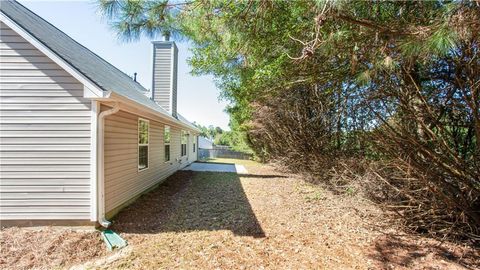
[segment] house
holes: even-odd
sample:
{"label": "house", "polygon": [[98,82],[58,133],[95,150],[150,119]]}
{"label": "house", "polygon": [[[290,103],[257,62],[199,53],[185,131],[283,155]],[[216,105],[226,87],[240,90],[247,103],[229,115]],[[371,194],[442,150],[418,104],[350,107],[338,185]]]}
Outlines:
{"label": "house", "polygon": [[205,137],[201,136],[199,136],[198,139],[198,148],[201,149],[213,149],[214,144],[213,141]]}
{"label": "house", "polygon": [[146,89],[122,72],[19,3],[12,1],[1,1],[0,6],[1,33],[0,44],[0,178],[0,219],[2,226],[46,224],[97,224],[108,226],[108,219],[130,202],[178,170],[197,160],[197,137],[199,130],[177,112],[177,48],[173,41],[153,42],[153,66],[152,99],[145,96]]}

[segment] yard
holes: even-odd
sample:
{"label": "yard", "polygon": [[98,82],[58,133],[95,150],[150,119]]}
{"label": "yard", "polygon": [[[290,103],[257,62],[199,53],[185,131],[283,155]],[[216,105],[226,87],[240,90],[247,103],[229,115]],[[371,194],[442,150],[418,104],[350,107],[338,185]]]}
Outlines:
{"label": "yard", "polygon": [[[1,254],[0,267],[6,269],[68,267],[110,269],[323,269],[346,268],[363,269],[379,268],[388,269],[472,269],[480,266],[477,250],[450,243],[442,243],[417,236],[404,234],[385,222],[384,214],[369,202],[354,194],[333,194],[321,188],[306,183],[296,176],[282,173],[271,167],[250,161],[235,161],[244,165],[249,172],[245,174],[180,171],[171,177],[157,189],[145,195],[114,218],[112,228],[128,241],[129,246],[119,252],[108,254],[93,232],[74,231],[67,234],[65,230],[48,228],[41,230],[15,229],[3,229],[1,235]],[[233,162],[229,160],[212,160],[216,162]]]}

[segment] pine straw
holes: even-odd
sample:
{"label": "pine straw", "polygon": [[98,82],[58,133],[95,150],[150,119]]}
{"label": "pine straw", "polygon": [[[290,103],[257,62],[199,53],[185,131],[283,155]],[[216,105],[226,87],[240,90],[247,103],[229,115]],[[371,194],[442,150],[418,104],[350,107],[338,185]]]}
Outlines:
{"label": "pine straw", "polygon": [[63,227],[55,228],[55,227],[21,228],[13,227],[2,229],[0,233],[0,269],[55,269],[64,268],[73,264],[87,261],[106,254],[106,248],[98,232],[91,230],[74,230]]}
{"label": "pine straw", "polygon": [[370,269],[374,268],[415,269],[433,268],[444,269],[463,269],[480,267],[479,262],[475,260],[480,254],[472,248],[437,241],[403,233],[388,221],[389,217],[372,203],[362,198],[360,193],[347,192],[339,194],[305,182],[298,177],[286,174],[267,166],[247,166],[250,175],[238,177],[232,174],[220,173],[197,173],[179,172],[162,186],[139,200],[119,215],[115,221],[114,229],[129,241],[132,252],[117,261],[103,265],[103,269],[304,269]]}
{"label": "pine straw", "polygon": [[[480,251],[470,247],[403,233],[382,210],[363,198],[360,192],[336,192],[303,181],[301,177],[287,174],[268,166],[247,166],[249,175],[238,176],[227,173],[210,173],[178,172],[158,188],[143,197],[119,214],[114,221],[113,229],[121,234],[129,243],[128,251],[108,260],[101,259],[84,265],[91,269],[351,269],[480,269]],[[76,232],[48,228],[36,231],[26,229],[10,228],[2,231],[1,267],[7,269],[25,269],[30,268],[45,269],[60,268],[86,261],[106,253],[99,237],[95,232]]]}

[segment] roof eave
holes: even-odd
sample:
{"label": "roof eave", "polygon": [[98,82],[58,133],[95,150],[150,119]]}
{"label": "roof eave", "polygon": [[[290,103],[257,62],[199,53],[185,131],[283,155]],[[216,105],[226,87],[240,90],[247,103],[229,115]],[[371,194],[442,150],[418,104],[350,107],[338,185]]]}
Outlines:
{"label": "roof eave", "polygon": [[112,91],[106,91],[101,87],[91,80],[81,72],[77,68],[61,57],[28,31],[18,24],[6,14],[2,11],[0,11],[0,20],[43,53],[67,72],[84,85],[84,97],[87,98],[102,101],[111,101],[113,100],[121,102],[135,108],[150,112],[159,117],[173,124],[179,125],[193,131],[199,132],[201,131],[197,128],[181,121],[165,112],[155,110],[136,101],[127,98]]}
{"label": "roof eave", "polygon": [[150,114],[161,119],[160,122],[164,122],[171,125],[176,125],[198,133],[201,131],[197,128],[181,121],[179,119],[175,118],[169,114],[159,111],[153,109],[149,107],[127,98],[114,92],[111,92],[108,98],[96,98],[96,100],[107,102],[107,101],[116,102],[120,103],[120,109],[123,110],[128,111],[135,114],[146,114],[144,113]]}
{"label": "roof eave", "polygon": [[26,40],[57,64],[79,81],[86,87],[88,91],[83,91],[91,96],[100,97],[104,97],[105,93],[102,89],[83,74],[78,71],[75,67],[70,64],[35,37],[9,17],[4,12],[0,11],[0,20]]}

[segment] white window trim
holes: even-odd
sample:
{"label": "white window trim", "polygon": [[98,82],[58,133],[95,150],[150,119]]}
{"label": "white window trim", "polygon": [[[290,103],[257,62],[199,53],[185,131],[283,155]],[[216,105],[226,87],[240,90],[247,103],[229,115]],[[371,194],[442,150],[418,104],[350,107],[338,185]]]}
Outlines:
{"label": "white window trim", "polygon": [[196,153],[196,135],[194,135],[193,134],[192,139],[193,153]]}
{"label": "white window trim", "polygon": [[[137,125],[137,172],[142,172],[150,168],[150,164],[149,166],[150,161],[149,152],[150,132],[150,121],[147,119],[142,118],[138,118]],[[140,144],[139,141],[140,130],[139,129],[141,120],[148,123],[147,135],[148,139],[147,138],[148,143],[146,144]],[[147,167],[145,168],[139,168],[140,156],[139,150],[140,146],[147,146]]]}
{"label": "white window trim", "polygon": [[[187,131],[183,130],[181,130],[181,136],[180,140],[181,144],[181,156],[179,157],[183,157],[187,156],[188,148],[188,135]],[[186,153],[182,154],[183,150],[183,139],[184,135],[186,137],[185,148],[185,152]]]}
{"label": "white window trim", "polygon": [[[164,125],[163,139],[164,147],[163,146],[164,156],[163,154],[164,163],[170,163],[171,161],[171,126],[167,125]],[[169,160],[165,160],[165,146],[168,145],[169,145]],[[167,129],[168,127],[169,132],[170,140],[167,144],[167,142],[165,142],[165,132]]]}

